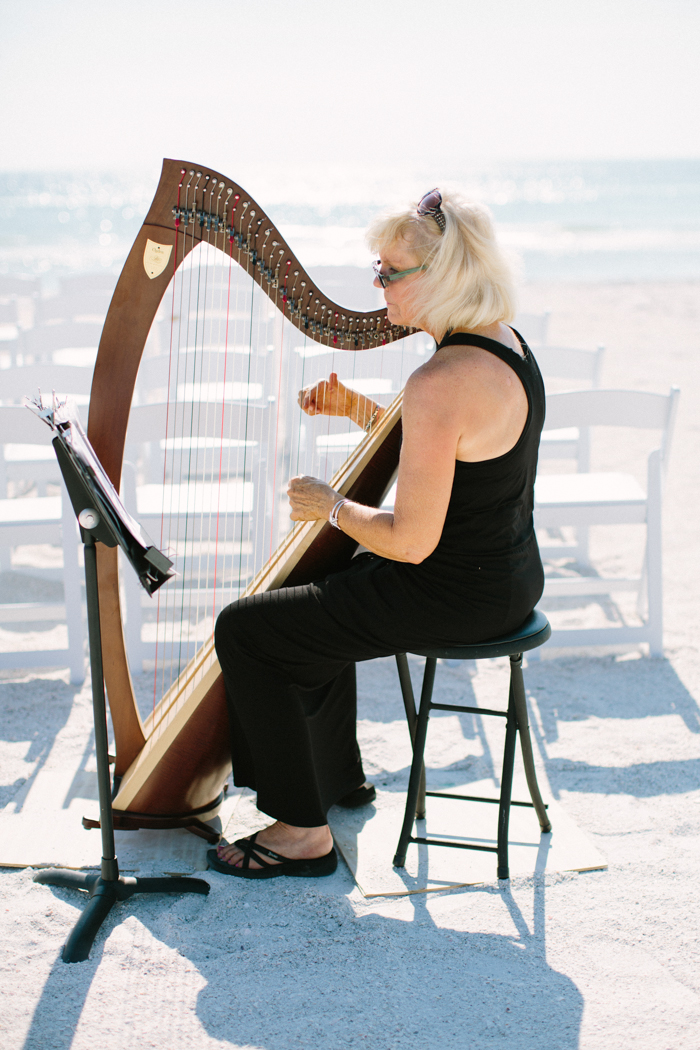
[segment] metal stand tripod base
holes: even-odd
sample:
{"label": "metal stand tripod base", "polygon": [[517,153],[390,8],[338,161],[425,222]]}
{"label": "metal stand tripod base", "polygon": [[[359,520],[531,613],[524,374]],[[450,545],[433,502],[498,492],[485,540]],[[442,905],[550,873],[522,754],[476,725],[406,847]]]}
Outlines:
{"label": "metal stand tripod base", "polygon": [[103,922],[117,901],[123,901],[138,893],[197,893],[205,895],[209,893],[210,886],[205,880],[185,877],[141,878],[119,876],[115,879],[105,879],[97,873],[84,873],[67,869],[50,868],[37,873],[33,881],[42,884],[88,891],[88,902],[67,940],[62,952],[62,961],[69,963],[87,960],[96,936]]}
{"label": "metal stand tripod base", "polygon": [[207,895],[210,888],[206,880],[184,877],[142,878],[120,876],[115,850],[113,812],[112,813],[104,682],[101,644],[95,539],[91,531],[99,528],[99,517],[95,511],[82,511],[79,516],[85,556],[85,569],[95,740],[102,848],[101,874],[54,868],[39,871],[34,877],[34,882],[43,884],[88,891],[89,898],[87,905],[63,948],[62,959],[67,963],[87,960],[95,938],[103,922],[116,902],[126,900],[137,893],[178,893],[191,892]]}

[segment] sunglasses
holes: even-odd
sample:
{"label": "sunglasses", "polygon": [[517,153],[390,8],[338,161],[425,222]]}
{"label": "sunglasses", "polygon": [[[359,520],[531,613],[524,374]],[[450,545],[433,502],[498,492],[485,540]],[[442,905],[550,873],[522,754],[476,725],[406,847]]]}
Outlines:
{"label": "sunglasses", "polygon": [[441,209],[442,197],[439,190],[435,188],[423,196],[417,206],[417,214],[422,217],[429,216],[433,218],[442,232],[444,232],[446,225],[446,221],[445,216]]}
{"label": "sunglasses", "polygon": [[382,273],[380,268],[382,260],[378,260],[372,264],[375,275],[379,281],[382,288],[386,288],[390,282],[395,281],[422,270],[426,269],[425,265],[420,266],[391,274],[386,274]]}

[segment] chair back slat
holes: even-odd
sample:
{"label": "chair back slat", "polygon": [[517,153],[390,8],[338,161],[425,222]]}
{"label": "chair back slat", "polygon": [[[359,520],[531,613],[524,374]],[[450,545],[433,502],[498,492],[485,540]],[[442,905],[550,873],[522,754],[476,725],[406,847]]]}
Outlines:
{"label": "chair back slat", "polygon": [[544,429],[548,430],[574,426],[624,426],[628,427],[667,430],[678,395],[678,388],[674,388],[666,395],[634,390],[597,389],[554,393],[547,396],[547,408]]}
{"label": "chair back slat", "polygon": [[47,363],[33,364],[0,370],[0,401],[5,402],[15,401],[26,396],[34,397],[40,389],[45,399],[54,390],[60,394],[88,395],[91,387],[93,370],[85,367]]}
{"label": "chair back slat", "polygon": [[551,311],[545,311],[541,313],[519,313],[511,323],[513,328],[517,330],[531,347],[540,347],[547,342],[548,329]]}
{"label": "chair back slat", "polygon": [[592,387],[599,386],[602,368],[602,361],[604,353],[604,347],[600,346],[595,350],[589,350],[547,345],[538,347],[535,352],[535,356],[543,376],[547,377],[585,381]]}
{"label": "chair back slat", "polygon": [[66,349],[94,349],[98,347],[102,330],[102,324],[92,322],[88,323],[67,322],[63,323],[42,325],[23,332],[20,337],[18,350],[24,354],[33,355],[46,355]]}
{"label": "chair back slat", "polygon": [[50,446],[51,442],[51,431],[32,411],[23,406],[0,406],[0,446],[8,444],[38,444]]}

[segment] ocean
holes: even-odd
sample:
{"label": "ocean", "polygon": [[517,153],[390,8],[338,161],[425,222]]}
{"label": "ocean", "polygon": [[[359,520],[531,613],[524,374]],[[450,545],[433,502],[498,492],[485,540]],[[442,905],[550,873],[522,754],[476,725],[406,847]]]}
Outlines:
{"label": "ocean", "polygon": [[[503,244],[518,258],[525,281],[598,281],[700,280],[700,160],[656,161],[566,162],[485,165],[448,171],[442,183],[490,206]],[[155,176],[76,172],[48,173],[0,173],[0,274],[39,274],[47,291],[63,274],[98,271],[119,272],[155,191]],[[430,177],[417,173],[392,180],[392,173],[350,173],[339,179],[335,170],[320,168],[309,179],[294,179],[294,200],[280,199],[278,178],[261,178],[261,188],[243,183],[267,210],[306,266],[366,266],[370,259],[364,243],[364,228],[389,199],[394,204],[400,189],[418,195],[418,187],[431,188]]]}

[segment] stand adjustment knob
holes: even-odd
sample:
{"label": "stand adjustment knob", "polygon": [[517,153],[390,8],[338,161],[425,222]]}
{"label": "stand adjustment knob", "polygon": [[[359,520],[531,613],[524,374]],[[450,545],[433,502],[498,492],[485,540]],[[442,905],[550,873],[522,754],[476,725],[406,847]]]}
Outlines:
{"label": "stand adjustment knob", "polygon": [[78,520],[81,527],[87,530],[91,530],[99,526],[100,520],[98,513],[94,510],[90,508],[84,508],[78,516]]}

